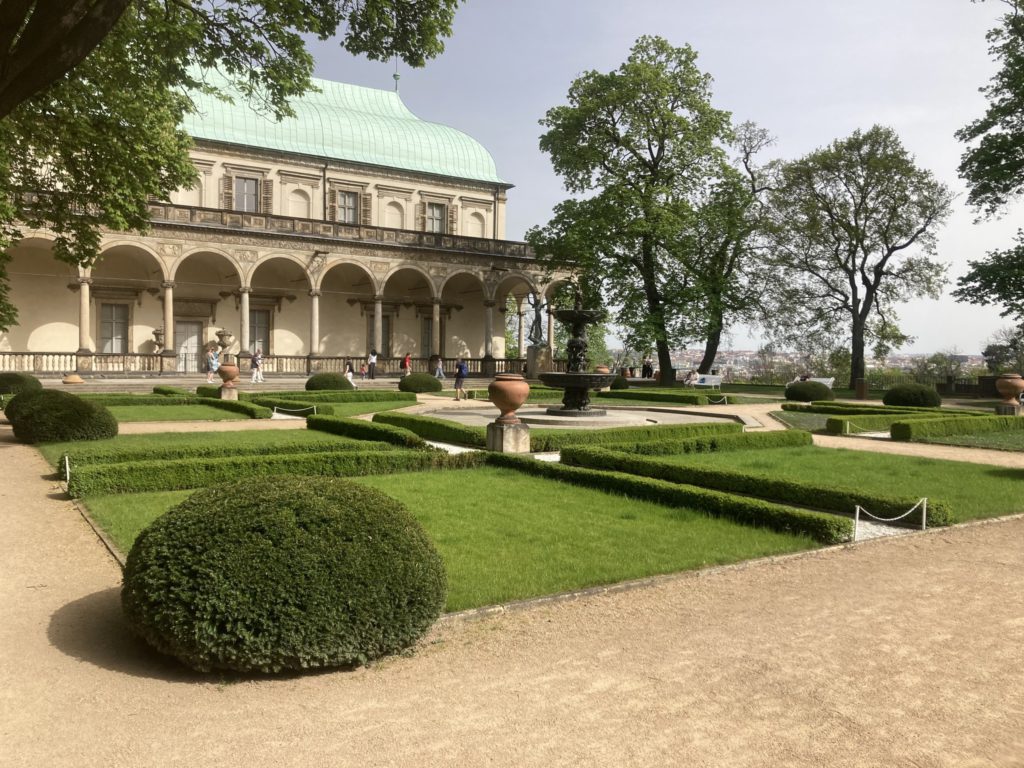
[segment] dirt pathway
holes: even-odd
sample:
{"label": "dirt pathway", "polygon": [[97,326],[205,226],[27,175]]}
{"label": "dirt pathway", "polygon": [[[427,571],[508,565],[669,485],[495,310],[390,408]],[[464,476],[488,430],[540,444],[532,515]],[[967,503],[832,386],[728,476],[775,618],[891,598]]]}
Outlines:
{"label": "dirt pathway", "polygon": [[127,633],[118,605],[119,572],[72,506],[61,499],[45,465],[32,449],[11,443],[9,427],[0,429],[0,509],[6,534],[0,538],[0,680],[0,767],[121,766],[724,766],[1024,766],[1024,519],[945,530],[667,580],[641,589],[532,608],[481,621],[443,622],[413,654],[364,669],[276,680],[228,681],[195,677],[154,656]]}

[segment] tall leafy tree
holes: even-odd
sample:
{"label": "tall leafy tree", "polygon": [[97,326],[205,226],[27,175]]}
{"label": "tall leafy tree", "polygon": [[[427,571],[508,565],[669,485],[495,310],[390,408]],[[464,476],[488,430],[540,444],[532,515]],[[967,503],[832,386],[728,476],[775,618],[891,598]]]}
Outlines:
{"label": "tall leafy tree", "polygon": [[692,212],[687,199],[720,164],[724,156],[723,144],[731,137],[729,114],[710,105],[710,77],[696,67],[696,52],[687,46],[675,48],[662,38],[645,36],[636,41],[626,62],[610,73],[586,72],[570,85],[567,105],[551,108],[540,123],[547,129],[539,141],[570,192],[583,196],[557,205],[554,217],[545,227],[531,230],[526,237],[540,255],[556,266],[572,266],[589,276],[583,283],[586,300],[596,302],[603,284],[612,303],[620,306],[616,321],[626,329],[626,343],[635,348],[656,347],[660,371],[672,378],[670,348],[691,333],[683,310],[692,299],[694,279],[682,269],[679,257],[670,247]]}
{"label": "tall leafy tree", "polygon": [[913,297],[937,297],[945,279],[945,265],[928,257],[935,255],[936,231],[950,213],[952,193],[928,171],[917,166],[892,129],[876,126],[865,132],[857,131],[782,167],[777,187],[772,192],[772,263],[778,278],[770,325],[801,335],[810,334],[846,338],[851,354],[850,386],[865,375],[865,346],[872,343],[877,354],[908,339],[898,326],[897,305]]}
{"label": "tall leafy tree", "polygon": [[[1024,6],[1020,0],[1001,0],[1007,9],[998,26],[989,32],[990,53],[1001,66],[988,86],[981,89],[989,102],[986,113],[957,132],[957,138],[970,145],[963,154],[959,170],[969,187],[968,201],[987,217],[996,216],[1024,192]],[[985,259],[969,262],[969,271],[958,280],[958,288],[952,293],[959,301],[981,305],[1003,306],[1002,314],[1013,318],[1024,327],[1024,230],[1018,230],[1015,244],[1008,248],[989,252]]]}
{"label": "tall leafy tree", "polygon": [[66,41],[53,42],[51,33],[72,23],[80,11],[96,25],[102,2],[58,4],[67,14],[52,16],[52,31],[43,24],[54,3],[0,2],[0,82],[0,331],[16,323],[16,308],[10,303],[6,270],[10,246],[21,237],[23,228],[45,228],[55,234],[54,255],[68,263],[86,265],[96,258],[101,230],[145,231],[149,225],[146,203],[151,196],[165,200],[172,190],[190,185],[195,174],[188,156],[190,140],[178,127],[191,105],[185,89],[214,89],[203,81],[203,68],[218,68],[256,108],[279,117],[289,114],[288,99],[309,88],[312,63],[301,34],[330,37],[344,23],[343,46],[378,58],[396,53],[417,65],[441,50],[459,0],[335,0],[325,3],[245,3],[235,0],[215,4],[170,0],[134,0],[126,5],[82,59],[65,59],[58,73],[39,65],[49,76],[38,80],[31,63],[55,54],[52,45],[76,48],[87,31],[79,30]]}

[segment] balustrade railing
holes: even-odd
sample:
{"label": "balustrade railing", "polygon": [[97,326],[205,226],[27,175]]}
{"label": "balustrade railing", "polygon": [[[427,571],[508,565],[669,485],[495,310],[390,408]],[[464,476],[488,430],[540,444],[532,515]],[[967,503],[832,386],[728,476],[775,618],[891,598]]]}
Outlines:
{"label": "balustrade railing", "polygon": [[76,367],[76,353],[34,353],[12,352],[0,352],[0,371],[7,372],[54,373],[65,373],[74,371]]}

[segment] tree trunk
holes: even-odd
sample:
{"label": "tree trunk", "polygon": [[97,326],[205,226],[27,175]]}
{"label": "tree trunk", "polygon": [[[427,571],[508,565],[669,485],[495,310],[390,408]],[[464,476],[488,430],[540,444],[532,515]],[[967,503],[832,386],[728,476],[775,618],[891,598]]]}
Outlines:
{"label": "tree trunk", "polygon": [[647,236],[641,240],[641,255],[642,259],[641,274],[650,319],[653,326],[659,365],[659,386],[673,386],[675,379],[675,373],[672,367],[670,349],[668,344],[662,298],[655,278],[657,266],[654,254],[653,244]]}
{"label": "tree trunk", "polygon": [[708,374],[713,366],[720,344],[723,326],[723,320],[721,311],[715,309],[715,315],[710,319],[708,334],[705,344],[704,355],[697,369],[699,374]]}
{"label": "tree trunk", "polygon": [[856,379],[865,377],[865,362],[864,349],[865,345],[864,330],[864,323],[859,316],[854,315],[851,338],[851,372],[849,384],[849,389],[855,389]]}

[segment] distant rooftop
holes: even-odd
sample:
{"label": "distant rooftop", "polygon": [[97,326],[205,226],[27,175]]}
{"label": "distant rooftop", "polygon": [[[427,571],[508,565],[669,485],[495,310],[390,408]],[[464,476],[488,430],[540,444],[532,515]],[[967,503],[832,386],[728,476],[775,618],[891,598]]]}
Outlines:
{"label": "distant rooftop", "polygon": [[200,93],[190,93],[199,111],[185,117],[183,128],[195,138],[407,170],[477,181],[502,183],[492,157],[481,144],[466,134],[447,126],[418,119],[404,104],[397,93],[319,79],[311,80],[318,92],[311,91],[290,102],[296,116],[278,122],[253,110],[245,97],[232,90],[225,79],[216,73],[207,73],[207,82],[233,95],[234,104]]}

